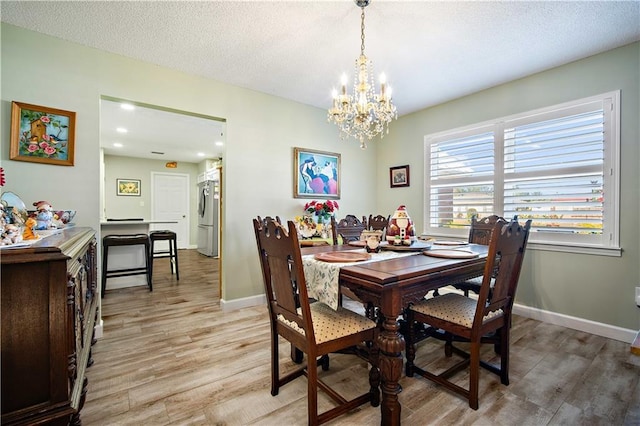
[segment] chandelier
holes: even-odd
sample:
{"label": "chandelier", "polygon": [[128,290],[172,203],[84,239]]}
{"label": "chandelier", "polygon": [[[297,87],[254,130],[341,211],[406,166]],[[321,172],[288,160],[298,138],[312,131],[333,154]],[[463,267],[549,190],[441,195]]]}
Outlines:
{"label": "chandelier", "polygon": [[341,84],[341,92],[333,91],[333,105],[328,111],[328,121],[335,123],[338,127],[341,139],[345,139],[351,136],[359,140],[361,149],[367,148],[365,139],[371,140],[375,136],[381,133],[381,139],[388,130],[388,124],[397,117],[396,108],[392,101],[391,88],[387,86],[384,74],[380,75],[380,94],[375,93],[372,62],[364,55],[365,42],[364,25],[365,15],[365,8],[371,0],[354,0],[357,6],[361,8],[361,52],[355,66],[354,90],[352,95],[347,95],[347,77],[343,74]]}

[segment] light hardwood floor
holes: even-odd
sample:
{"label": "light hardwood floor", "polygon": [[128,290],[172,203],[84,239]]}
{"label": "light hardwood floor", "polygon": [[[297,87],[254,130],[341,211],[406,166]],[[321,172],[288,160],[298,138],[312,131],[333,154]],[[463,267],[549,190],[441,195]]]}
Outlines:
{"label": "light hardwood floor", "polygon": [[[168,259],[155,260],[153,293],[144,287],[108,291],[102,301],[104,336],[93,347],[94,365],[88,369],[88,395],[81,417],[84,425],[302,425],[306,423],[306,379],[300,378],[282,388],[277,398],[270,395],[269,332],[266,305],[224,313],[219,306],[217,260],[205,257],[193,250],[180,250],[180,282],[169,274]],[[473,411],[464,400],[421,378],[401,378],[402,425],[448,424],[509,425],[640,425],[640,357],[630,354],[629,344],[517,316],[513,322],[510,379],[510,386],[501,385],[498,377],[481,369],[479,410]],[[346,396],[355,395],[367,388],[366,364],[355,356],[331,355],[331,370],[319,374]],[[329,423],[335,425],[376,425],[380,423],[380,409],[365,405]],[[442,343],[429,338],[418,346],[416,364],[423,365],[433,359],[433,365],[442,365]],[[288,346],[282,342],[280,355],[287,368],[295,368],[288,356]],[[330,406],[331,402],[320,391],[319,404],[321,411]],[[466,386],[469,375],[459,372],[460,383]],[[483,353],[490,358],[493,349],[488,346]]]}

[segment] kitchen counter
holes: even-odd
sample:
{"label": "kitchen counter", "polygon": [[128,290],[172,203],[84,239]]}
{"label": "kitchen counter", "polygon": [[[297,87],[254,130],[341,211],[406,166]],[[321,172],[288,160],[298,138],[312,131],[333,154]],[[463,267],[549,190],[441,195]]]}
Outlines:
{"label": "kitchen counter", "polygon": [[177,221],[157,220],[104,220],[100,222],[101,226],[106,226],[129,225],[141,225],[158,224],[173,223],[177,223]]}

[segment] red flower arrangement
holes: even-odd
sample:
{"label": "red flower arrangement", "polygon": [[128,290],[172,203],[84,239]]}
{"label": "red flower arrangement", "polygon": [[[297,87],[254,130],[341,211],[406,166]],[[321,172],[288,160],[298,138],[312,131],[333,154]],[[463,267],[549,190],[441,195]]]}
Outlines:
{"label": "red flower arrangement", "polygon": [[305,204],[304,210],[309,213],[313,215],[317,216],[323,220],[327,220],[340,208],[337,202],[331,200],[323,201],[317,201],[313,200]]}

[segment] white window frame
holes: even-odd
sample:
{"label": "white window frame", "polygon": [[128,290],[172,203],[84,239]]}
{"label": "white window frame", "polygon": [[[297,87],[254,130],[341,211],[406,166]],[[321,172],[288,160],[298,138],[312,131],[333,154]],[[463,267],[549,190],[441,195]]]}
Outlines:
{"label": "white window frame", "polygon": [[423,205],[424,233],[435,237],[458,238],[466,239],[468,235],[468,228],[443,228],[430,226],[430,201],[431,185],[430,168],[431,144],[483,133],[494,132],[494,151],[495,164],[493,180],[494,190],[493,202],[496,214],[502,215],[504,204],[504,170],[503,165],[504,129],[531,122],[542,121],[567,115],[567,110],[571,111],[600,103],[604,112],[604,154],[603,171],[604,177],[603,188],[605,196],[603,202],[603,234],[599,242],[589,241],[581,241],[575,238],[563,238],[563,235],[544,232],[532,232],[529,238],[528,248],[565,252],[615,256],[621,256],[619,220],[620,200],[620,91],[618,90],[561,104],[513,115],[485,122],[424,136],[424,201]]}

